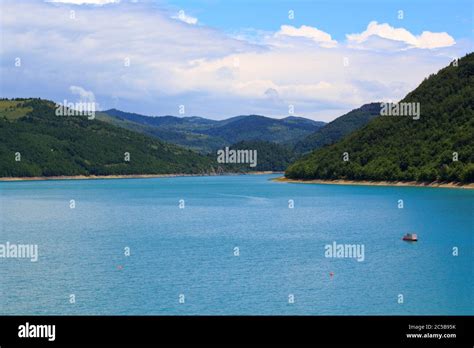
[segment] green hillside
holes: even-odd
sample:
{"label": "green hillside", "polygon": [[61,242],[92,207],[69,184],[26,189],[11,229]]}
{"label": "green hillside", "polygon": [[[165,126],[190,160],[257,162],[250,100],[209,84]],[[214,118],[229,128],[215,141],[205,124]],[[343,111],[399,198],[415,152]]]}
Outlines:
{"label": "green hillside", "polygon": [[294,147],[295,152],[300,153],[306,153],[311,151],[336,142],[352,132],[366,125],[367,123],[380,114],[380,103],[369,103],[371,104],[366,104],[359,108],[353,110],[348,113],[337,118],[319,129],[314,133],[308,136],[296,144]]}
{"label": "green hillside", "polygon": [[[291,165],[286,172],[286,177],[294,179],[335,179],[409,181],[431,182],[436,181],[474,182],[474,54],[471,53],[458,61],[458,67],[452,64],[426,79],[401,101],[420,103],[421,117],[417,120],[404,116],[381,116],[374,119],[366,126],[333,145],[317,150]],[[343,161],[343,155],[347,151],[350,161]],[[454,153],[458,153],[458,161],[453,161]]]}
{"label": "green hillside", "polygon": [[[25,176],[88,175],[139,174],[186,173],[200,173],[212,171],[212,161],[189,150],[165,143],[159,140],[96,120],[89,120],[83,116],[55,116],[55,103],[39,99],[9,100],[0,100],[0,173],[0,177]],[[127,151],[130,155],[130,161],[125,160]],[[18,156],[18,152],[21,156],[21,160],[17,162]]]}

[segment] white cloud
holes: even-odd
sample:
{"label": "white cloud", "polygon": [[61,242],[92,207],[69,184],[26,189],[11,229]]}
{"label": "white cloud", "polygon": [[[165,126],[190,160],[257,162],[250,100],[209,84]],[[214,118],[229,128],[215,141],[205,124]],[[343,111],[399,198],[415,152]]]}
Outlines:
{"label": "white cloud", "polygon": [[104,5],[112,3],[118,3],[121,1],[119,0],[46,0],[46,2],[58,3],[62,3],[78,5],[90,4],[93,5]]}
{"label": "white cloud", "polygon": [[197,18],[187,15],[186,14],[184,10],[180,10],[177,16],[174,16],[171,18],[176,19],[177,19],[188,24],[193,24],[191,25],[197,24],[198,20]]}
{"label": "white cloud", "polygon": [[331,35],[314,27],[303,25],[299,28],[293,26],[287,25],[282,25],[277,33],[275,33],[275,37],[287,36],[294,37],[301,37],[313,40],[314,41],[319,44],[323,47],[333,47],[338,43],[330,37]]}
{"label": "white cloud", "polygon": [[450,35],[445,32],[435,33],[428,31],[424,31],[421,35],[417,36],[414,35],[404,28],[395,28],[386,23],[380,24],[373,20],[362,33],[350,34],[345,35],[350,43],[361,44],[367,41],[374,36],[389,40],[406,43],[409,47],[413,47],[425,49],[430,49],[451,46],[455,44],[455,40]]}
{"label": "white cloud", "polygon": [[[2,59],[0,63],[2,97],[40,97],[61,101],[68,98],[72,92],[83,98],[95,98],[104,108],[115,107],[130,111],[154,115],[177,114],[179,105],[185,105],[187,114],[219,118],[242,114],[287,115],[289,104],[294,104],[297,114],[327,121],[364,103],[384,99],[397,100],[419,84],[423,78],[449,63],[452,57],[461,57],[471,46],[440,48],[436,55],[425,49],[398,51],[410,41],[420,47],[433,46],[433,33],[420,35],[415,42],[409,32],[390,32],[386,36],[355,34],[349,42],[336,44],[330,35],[311,27],[282,27],[277,34],[264,32],[261,38],[254,34],[252,40],[236,39],[202,25],[184,25],[148,3],[133,4],[123,1],[115,6],[77,7],[75,19],[69,17],[69,5],[2,0]],[[383,41],[387,49],[353,49],[351,44],[366,45],[373,39]],[[14,66],[15,57],[21,57],[22,64],[20,68]],[[343,66],[343,57],[349,57],[349,66]],[[434,39],[439,46],[440,37]]]}
{"label": "white cloud", "polygon": [[88,91],[83,88],[79,86],[70,86],[69,89],[71,93],[79,96],[80,98],[80,102],[95,102],[95,96],[93,92],[92,91]]}
{"label": "white cloud", "polygon": [[429,31],[423,31],[421,35],[417,37],[418,41],[417,47],[422,48],[429,48],[427,49],[442,47],[446,47],[454,45],[456,42],[450,35],[445,32],[438,33],[434,33]]}

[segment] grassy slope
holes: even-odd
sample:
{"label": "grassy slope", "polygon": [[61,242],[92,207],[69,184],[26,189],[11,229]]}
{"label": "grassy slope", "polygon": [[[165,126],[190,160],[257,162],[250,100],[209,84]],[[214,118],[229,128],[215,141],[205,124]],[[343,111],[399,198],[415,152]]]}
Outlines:
{"label": "grassy slope", "polygon": [[25,101],[19,100],[12,100],[0,99],[0,115],[1,115],[9,120],[15,120],[25,116],[33,109],[28,106],[24,106]]}

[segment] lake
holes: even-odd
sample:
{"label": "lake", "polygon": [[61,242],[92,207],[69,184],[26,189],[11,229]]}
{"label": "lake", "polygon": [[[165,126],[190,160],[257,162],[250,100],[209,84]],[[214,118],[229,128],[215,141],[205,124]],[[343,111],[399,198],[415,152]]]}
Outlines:
{"label": "lake", "polygon": [[[56,314],[165,315],[388,315],[473,315],[473,232],[474,190],[410,187],[351,186],[281,183],[270,181],[275,175],[244,175],[238,176],[188,177],[141,179],[77,180],[0,182],[0,243],[37,245],[38,259],[11,257],[0,258],[0,315]],[[341,244],[345,250],[337,257],[328,257],[328,249]],[[404,242],[401,238],[407,232],[418,233],[419,242]]]}

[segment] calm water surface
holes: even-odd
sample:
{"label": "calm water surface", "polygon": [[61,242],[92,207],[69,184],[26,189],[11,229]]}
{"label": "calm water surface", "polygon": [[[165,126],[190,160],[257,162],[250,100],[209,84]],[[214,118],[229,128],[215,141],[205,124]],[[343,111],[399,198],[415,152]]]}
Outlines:
{"label": "calm water surface", "polygon": [[[0,258],[0,314],[136,314],[140,315],[221,314],[315,314],[474,314],[473,293],[473,229],[474,194],[473,190],[406,187],[378,187],[292,184],[271,182],[271,175],[252,176],[186,177],[175,178],[68,181],[0,182],[0,243],[38,244],[39,258],[36,263],[26,259]],[[333,243],[363,244],[366,258],[361,263],[352,258],[325,258],[325,245]],[[420,239],[417,243],[402,242],[401,237],[406,232],[416,232]],[[76,304],[69,303],[70,293],[76,296]],[[131,256],[124,256],[124,247],[130,247]],[[398,199],[404,200],[404,209],[398,209]],[[459,255],[453,257],[453,247],[458,247]],[[294,209],[289,209],[288,200],[294,200]],[[295,302],[289,303],[289,294],[294,294]],[[403,304],[397,302],[399,294],[403,294]],[[185,303],[179,303],[180,294],[184,295]],[[239,248],[240,256],[234,256],[235,248]],[[77,206],[70,208],[72,198]],[[179,208],[181,198],[186,206]]]}

